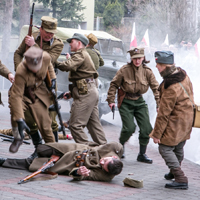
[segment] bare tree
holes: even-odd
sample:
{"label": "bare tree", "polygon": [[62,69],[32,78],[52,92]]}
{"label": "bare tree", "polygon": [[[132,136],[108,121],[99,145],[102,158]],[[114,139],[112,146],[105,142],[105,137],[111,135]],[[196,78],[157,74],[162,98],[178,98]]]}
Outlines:
{"label": "bare tree", "polygon": [[3,28],[2,45],[2,50],[1,48],[2,56],[2,62],[8,65],[8,61],[10,46],[11,27],[12,21],[13,5],[13,0],[6,0],[5,2],[5,6],[3,16],[3,24],[4,30]]}

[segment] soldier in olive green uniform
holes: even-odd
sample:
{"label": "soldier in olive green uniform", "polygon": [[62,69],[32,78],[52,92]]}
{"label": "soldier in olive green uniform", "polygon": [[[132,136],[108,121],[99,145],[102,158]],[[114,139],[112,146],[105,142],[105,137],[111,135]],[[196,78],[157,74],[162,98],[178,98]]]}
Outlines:
{"label": "soldier in olive green uniform", "polygon": [[[0,63],[0,75],[6,78],[12,83],[14,82],[14,76],[6,66],[1,63],[1,60]],[[3,103],[1,99],[1,92],[0,95],[0,104],[4,105],[3,104]]]}
{"label": "soldier in olive green uniform", "polygon": [[[26,36],[14,54],[14,58],[15,70],[16,70],[20,62],[22,61],[24,52],[26,51],[26,45],[39,47],[45,51],[49,54],[51,58],[51,62],[54,66],[56,61],[61,53],[64,45],[62,41],[54,36],[54,33],[58,32],[57,31],[57,19],[48,16],[44,16],[41,18],[42,22],[41,26],[39,30],[32,33],[32,36]],[[25,118],[26,122],[27,123],[31,130],[30,134],[32,138],[33,142],[36,148],[37,145],[42,143],[42,140],[38,132],[38,128],[29,111],[28,110],[25,114]],[[55,110],[50,112],[50,116],[52,119],[52,129],[55,136],[56,142],[58,139],[58,125],[56,121],[56,114]]]}
{"label": "soldier in olive green uniform", "polygon": [[[49,171],[55,172],[60,174],[69,175],[77,180],[83,180],[106,181],[110,181],[117,175],[121,173],[123,167],[123,163],[119,160],[123,152],[123,148],[122,145],[116,142],[112,142],[104,145],[97,146],[93,147],[83,144],[69,143],[49,143],[43,144],[38,146],[37,150],[39,158],[35,158],[33,161],[29,159],[10,159],[0,158],[0,166],[11,168],[20,169],[28,169],[31,171],[35,171],[39,169],[45,162],[47,162],[52,155],[57,155],[61,157]],[[86,150],[88,151],[83,162],[83,166],[77,168],[75,164],[77,161],[77,156],[81,156],[82,152]]]}
{"label": "soldier in olive green uniform", "polygon": [[70,129],[73,137],[77,143],[81,143],[88,144],[88,138],[84,131],[84,127],[87,126],[88,129],[94,142],[99,144],[103,144],[107,143],[104,132],[99,119],[98,104],[99,96],[97,88],[94,79],[98,78],[98,73],[95,68],[90,56],[89,55],[84,47],[88,44],[88,39],[82,34],[75,33],[72,38],[66,39],[70,43],[71,51],[76,53],[71,56],[71,58],[69,54],[66,55],[67,61],[60,62],[57,66],[60,70],[69,72],[69,79],[74,85],[73,89],[71,92],[74,101],[73,101],[71,109],[71,116],[69,122]]}
{"label": "soldier in olive green uniform", "polygon": [[[138,125],[140,129],[139,139],[140,147],[140,151],[137,158],[138,161],[149,163],[152,163],[152,160],[145,154],[148,142],[149,142],[149,135],[152,130],[152,127],[150,123],[148,109],[147,105],[143,99],[142,94],[146,93],[149,87],[149,85],[154,94],[157,105],[157,109],[159,105],[159,95],[158,88],[159,84],[156,80],[154,75],[151,69],[146,66],[145,63],[149,63],[145,60],[144,53],[144,48],[136,48],[129,51],[132,61],[126,65],[119,69],[112,81],[111,80],[110,87],[108,93],[107,100],[110,107],[115,106],[115,97],[116,91],[119,87],[118,94],[118,105],[123,125],[121,132],[120,141],[121,144],[124,145],[135,131],[136,126],[133,120],[135,116]],[[121,102],[121,97],[123,97],[123,101],[119,107],[119,99]]]}
{"label": "soldier in olive green uniform", "polygon": [[100,52],[96,49],[94,47],[95,44],[97,44],[98,40],[96,36],[94,34],[90,33],[87,37],[89,41],[89,43],[86,48],[87,51],[91,57],[93,62],[94,62],[94,63],[96,70],[100,67],[98,66],[102,66],[104,65],[104,61],[100,54]]}
{"label": "soldier in olive green uniform", "polygon": [[[14,140],[10,147],[10,152],[14,153],[18,151],[19,146],[22,144],[23,138],[23,129],[28,128],[24,120],[25,119],[24,114],[25,110],[29,110],[32,116],[36,122],[39,129],[43,137],[45,142],[56,142],[51,128],[51,120],[48,110],[52,100],[51,94],[47,88],[44,81],[46,77],[47,71],[49,71],[50,77],[53,81],[56,77],[53,66],[51,63],[51,58],[48,53],[44,51],[37,47],[32,46],[24,53],[25,59],[18,65],[15,76],[15,81],[9,91],[9,104],[11,115],[12,130],[14,138]],[[52,89],[55,85],[52,84]]]}

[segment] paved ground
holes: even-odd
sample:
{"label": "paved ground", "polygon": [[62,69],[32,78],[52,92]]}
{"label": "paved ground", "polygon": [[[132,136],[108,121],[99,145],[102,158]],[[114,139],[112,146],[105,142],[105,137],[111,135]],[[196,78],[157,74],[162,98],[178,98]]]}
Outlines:
{"label": "paved ground", "polygon": [[[24,184],[18,185],[17,182],[30,173],[28,171],[0,168],[0,200],[12,199],[21,200],[37,200],[35,199],[44,200],[58,200],[63,199],[72,200],[76,199],[77,200],[113,200],[117,199],[122,200],[141,200],[145,199],[152,200],[170,199],[174,200],[185,199],[189,200],[190,199],[195,200],[200,199],[200,165],[195,164],[187,160],[183,160],[182,168],[188,177],[189,179],[189,190],[172,190],[164,188],[164,185],[169,182],[163,178],[164,175],[168,170],[163,160],[156,149],[150,146],[148,150],[148,156],[154,160],[153,164],[146,164],[137,162],[136,159],[138,151],[138,143],[137,141],[133,144],[126,144],[126,158],[123,159],[124,167],[122,173],[114,178],[112,182],[108,183],[89,181],[74,181],[69,177],[60,175],[55,179],[42,181],[38,178],[37,180],[28,182]],[[18,153],[16,154],[10,154],[8,150],[10,143],[0,141],[0,157],[24,158],[30,155],[33,151],[33,145],[22,145]],[[10,126],[9,111],[7,101],[7,94],[4,90],[2,94],[5,107],[0,106],[0,129],[9,128]],[[102,122],[107,137],[109,141],[118,141],[119,132],[121,127],[106,123],[103,119]],[[126,177],[130,177],[139,180],[143,180],[144,187],[140,189],[125,187],[122,180]],[[74,142],[72,141],[64,141],[62,140],[58,142]]]}

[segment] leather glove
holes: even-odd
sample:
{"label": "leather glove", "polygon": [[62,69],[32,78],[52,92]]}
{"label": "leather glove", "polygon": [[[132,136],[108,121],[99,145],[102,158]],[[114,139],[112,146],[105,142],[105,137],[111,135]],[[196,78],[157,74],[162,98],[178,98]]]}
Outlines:
{"label": "leather glove", "polygon": [[23,132],[25,128],[27,132],[30,132],[30,129],[27,125],[23,119],[19,119],[21,120],[17,120],[19,134],[20,134],[22,140],[24,137],[24,133]]}
{"label": "leather glove", "polygon": [[56,87],[56,79],[52,79],[51,82],[51,88],[49,89],[53,90],[54,89],[55,91]]}

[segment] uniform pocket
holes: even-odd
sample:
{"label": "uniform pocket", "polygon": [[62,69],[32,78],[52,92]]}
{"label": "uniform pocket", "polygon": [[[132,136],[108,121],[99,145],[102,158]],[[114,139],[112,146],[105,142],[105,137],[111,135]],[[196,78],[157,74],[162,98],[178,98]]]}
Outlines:
{"label": "uniform pocket", "polygon": [[124,83],[125,91],[130,91],[134,92],[136,85],[136,81],[132,80],[125,80]]}

